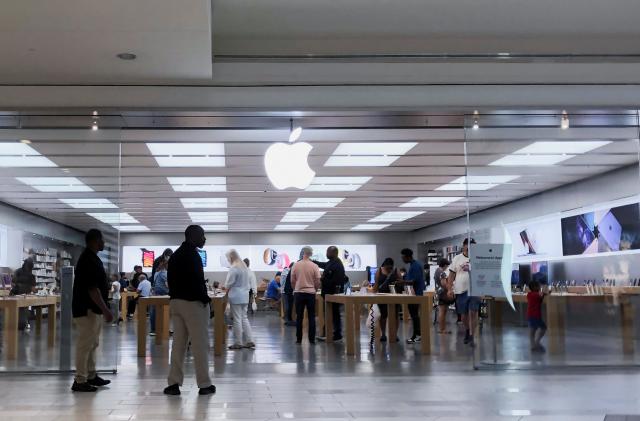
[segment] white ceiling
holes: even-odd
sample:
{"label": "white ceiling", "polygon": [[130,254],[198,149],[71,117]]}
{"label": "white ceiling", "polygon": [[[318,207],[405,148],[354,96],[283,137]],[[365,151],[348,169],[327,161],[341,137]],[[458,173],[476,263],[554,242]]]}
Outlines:
{"label": "white ceiling", "polygon": [[[355,192],[309,192],[294,190],[276,191],[270,184],[264,170],[263,154],[271,142],[286,140],[287,130],[237,127],[232,129],[198,130],[149,129],[99,130],[38,129],[0,130],[0,141],[16,141],[27,137],[32,140],[31,146],[56,164],[59,168],[0,168],[1,200],[16,206],[81,229],[97,226],[108,228],[86,214],[87,209],[74,209],[58,200],[62,198],[106,198],[119,207],[119,212],[126,212],[154,231],[181,231],[191,222],[188,211],[222,211],[218,209],[185,209],[179,198],[228,198],[229,227],[230,231],[272,231],[288,211],[321,211],[326,213],[315,222],[309,222],[308,230],[335,231],[348,230],[388,211],[426,211],[420,215],[402,222],[393,223],[386,230],[409,231],[463,215],[466,211],[466,200],[458,201],[439,208],[407,208],[399,206],[420,196],[465,196],[465,191],[436,191],[439,187],[465,175],[519,175],[513,182],[484,191],[471,192],[469,200],[471,211],[487,208],[638,162],[637,129],[633,127],[604,127],[560,129],[551,127],[520,127],[486,128],[476,131],[453,128],[418,129],[414,128],[354,128],[306,129],[300,139],[314,146],[308,162],[318,176],[371,176],[371,180]],[[611,140],[610,144],[550,167],[495,167],[488,164],[538,140]],[[225,144],[225,167],[207,168],[173,168],[159,167],[144,142],[221,142]],[[324,164],[341,142],[383,142],[414,141],[418,144],[388,167],[325,167]],[[92,188],[93,193],[41,193],[14,178],[35,176],[48,177],[74,176]],[[227,191],[218,193],[175,193],[166,177],[198,177],[227,177]],[[336,207],[313,209],[292,208],[293,202],[302,197],[345,197]],[[465,132],[467,137],[465,158]]]}

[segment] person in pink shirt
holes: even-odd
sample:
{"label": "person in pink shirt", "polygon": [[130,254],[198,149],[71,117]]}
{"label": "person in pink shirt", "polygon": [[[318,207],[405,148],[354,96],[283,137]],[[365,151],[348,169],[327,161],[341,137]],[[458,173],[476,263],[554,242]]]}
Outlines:
{"label": "person in pink shirt", "polygon": [[302,250],[302,260],[298,261],[293,267],[291,274],[291,281],[294,292],[294,300],[297,318],[296,323],[297,344],[301,344],[303,333],[304,310],[307,309],[308,325],[308,336],[310,344],[315,344],[316,333],[315,310],[315,306],[316,294],[321,285],[320,281],[321,277],[319,267],[309,259],[313,253],[313,249],[306,245]]}

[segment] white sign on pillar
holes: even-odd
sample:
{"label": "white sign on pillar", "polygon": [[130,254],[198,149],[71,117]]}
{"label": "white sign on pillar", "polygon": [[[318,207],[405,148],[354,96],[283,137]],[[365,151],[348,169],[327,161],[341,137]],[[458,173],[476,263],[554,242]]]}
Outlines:
{"label": "white sign on pillar", "polygon": [[470,263],[471,296],[480,296],[505,297],[513,308],[513,304],[511,290],[511,244],[472,244],[469,249]]}

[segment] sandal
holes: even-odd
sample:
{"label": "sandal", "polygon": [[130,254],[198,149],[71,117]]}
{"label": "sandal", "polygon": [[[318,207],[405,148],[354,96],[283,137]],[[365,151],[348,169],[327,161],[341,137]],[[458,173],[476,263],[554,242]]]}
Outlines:
{"label": "sandal", "polygon": [[228,349],[231,350],[239,350],[243,349],[243,346],[238,344],[236,344],[229,346]]}

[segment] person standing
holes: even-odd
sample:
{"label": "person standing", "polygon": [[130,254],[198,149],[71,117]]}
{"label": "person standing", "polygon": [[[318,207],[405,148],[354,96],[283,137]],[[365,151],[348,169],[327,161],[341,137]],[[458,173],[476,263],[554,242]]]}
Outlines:
{"label": "person standing", "polygon": [[[416,296],[422,296],[425,288],[424,270],[421,264],[413,258],[413,250],[406,248],[401,251],[402,258],[407,267],[406,274],[404,278],[404,285],[412,286]],[[408,309],[412,320],[413,328],[413,334],[411,338],[407,339],[408,344],[421,343],[421,336],[419,309],[419,304],[409,304]]]}
{"label": "person standing", "polygon": [[[36,292],[36,277],[33,275],[34,263],[31,258],[26,258],[21,267],[14,272],[13,283],[10,293],[12,295],[32,294]],[[30,328],[28,321],[30,312],[29,308],[25,307],[21,307],[19,310],[19,322],[18,326],[19,330],[24,330]]]}
{"label": "person standing", "polygon": [[[378,269],[375,275],[375,283],[372,290],[376,293],[383,293],[387,294],[391,293],[391,287],[394,286],[394,292],[401,292],[401,276],[398,270],[394,266],[394,261],[390,258],[386,258]],[[388,309],[389,305],[383,304],[378,304],[378,306],[380,313],[381,342],[387,342],[386,330],[388,317]],[[400,305],[396,305],[396,327],[400,311]]]}
{"label": "person standing", "polygon": [[[167,281],[167,272],[168,260],[162,260],[159,264],[154,275],[153,282],[152,295],[157,296],[163,296],[168,295],[169,291]],[[151,306],[150,313],[150,336],[154,336],[156,333],[156,327],[155,323],[156,319],[156,306]]]}
{"label": "person standing", "polygon": [[281,274],[281,278],[284,279],[283,294],[283,299],[285,326],[296,326],[296,324],[293,320],[294,298],[293,288],[291,284],[291,271],[294,266],[295,262],[292,262],[289,267],[284,268]]}
{"label": "person standing", "polygon": [[152,267],[152,270],[150,279],[153,286],[155,283],[155,275],[158,270],[159,267],[162,262],[168,262],[169,259],[173,253],[173,250],[169,248],[166,248],[160,256],[154,260]]}
{"label": "person standing", "polygon": [[[142,266],[136,265],[134,268],[134,272],[127,288],[131,291],[137,291],[142,276],[145,280],[147,277],[143,270]],[[136,308],[137,304],[137,300],[133,298],[129,298],[129,302],[127,304],[127,319],[132,321]]]}
{"label": "person standing", "polygon": [[206,239],[204,229],[197,225],[190,225],[185,231],[185,240],[179,248],[174,252],[169,261],[167,274],[169,290],[171,318],[174,331],[168,385],[163,392],[168,395],[180,395],[180,388],[184,379],[184,359],[188,344],[190,339],[199,391],[199,395],[208,395],[216,392],[216,387],[212,384],[209,374],[208,356],[209,352],[209,336],[208,325],[210,313],[210,299],[208,295],[204,276],[203,263],[197,249],[204,246]]}
{"label": "person standing", "polygon": [[[339,257],[339,252],[337,246],[329,246],[326,252],[327,262],[322,262],[314,261],[323,271],[321,279],[321,292],[323,299],[328,295],[341,294],[346,279],[344,266]],[[340,307],[340,303],[332,303],[331,308],[333,319],[333,341],[339,341],[343,339],[342,331]],[[318,339],[324,340],[326,338],[322,337]]]}
{"label": "person standing", "polygon": [[252,338],[252,332],[247,313],[247,306],[250,296],[251,282],[249,274],[249,270],[246,266],[245,262],[241,260],[239,254],[234,248],[225,253],[230,265],[225,285],[228,292],[228,297],[230,305],[233,322],[234,343],[228,348],[232,350],[238,350],[244,348],[255,349],[255,344]]}
{"label": "person standing", "polygon": [[78,392],[96,392],[98,388],[110,384],[110,380],[106,380],[99,377],[96,372],[96,351],[99,345],[99,339],[102,328],[102,317],[108,323],[113,321],[113,316],[106,303],[109,290],[109,285],[102,261],[97,253],[104,250],[104,240],[101,232],[96,229],[90,229],[85,236],[86,247],[77,262],[73,287],[72,306],[72,313],[77,331],[75,364],[77,369],[71,391]]}
{"label": "person standing", "polygon": [[246,266],[248,270],[249,282],[250,287],[249,294],[249,299],[247,311],[254,315],[253,303],[255,302],[257,292],[257,281],[255,273],[250,269],[250,261],[247,257],[243,261]]}
{"label": "person standing", "polygon": [[[473,334],[477,325],[478,312],[480,305],[480,300],[476,297],[469,296],[470,282],[469,243],[469,239],[465,238],[463,242],[462,253],[455,256],[451,264],[449,277],[448,281],[449,285],[453,285],[453,289],[456,296],[456,308],[458,313],[461,317],[465,328],[465,334],[464,343],[474,346]],[[476,244],[474,239],[471,239],[471,244]]]}
{"label": "person standing", "polygon": [[451,332],[446,329],[446,319],[448,307],[455,302],[455,295],[452,286],[448,282],[447,271],[450,263],[445,257],[438,260],[438,267],[434,273],[434,282],[438,303],[438,334],[450,334]]}
{"label": "person standing", "polygon": [[120,324],[121,320],[119,316],[120,302],[121,297],[120,293],[121,285],[117,274],[113,274],[110,289],[110,294],[111,302],[110,300],[112,314],[114,315],[112,326],[116,326]]}
{"label": "person standing", "polygon": [[293,267],[291,273],[291,281],[294,292],[294,299],[296,311],[296,330],[297,344],[302,344],[304,311],[307,310],[308,324],[308,336],[310,344],[315,344],[316,323],[315,318],[315,303],[317,290],[320,288],[320,272],[319,267],[309,259],[313,254],[313,249],[306,245],[302,250],[302,260],[298,261]]}

